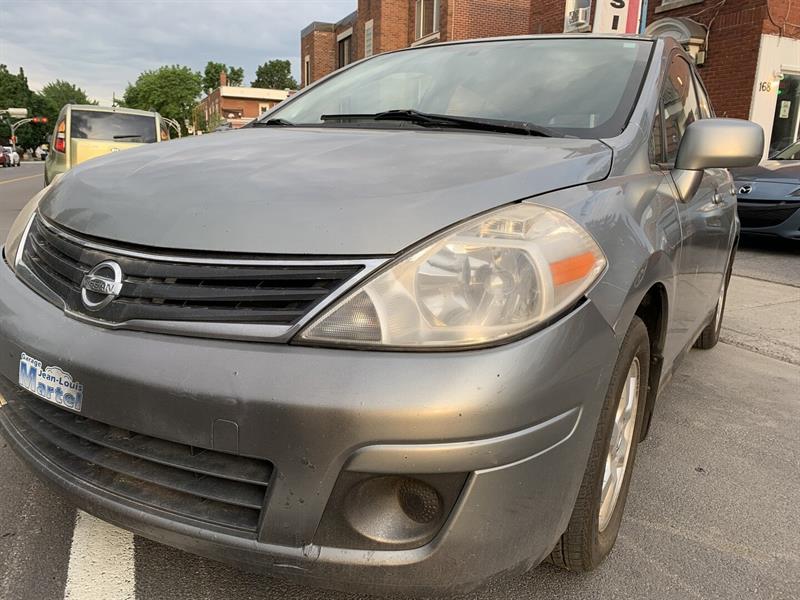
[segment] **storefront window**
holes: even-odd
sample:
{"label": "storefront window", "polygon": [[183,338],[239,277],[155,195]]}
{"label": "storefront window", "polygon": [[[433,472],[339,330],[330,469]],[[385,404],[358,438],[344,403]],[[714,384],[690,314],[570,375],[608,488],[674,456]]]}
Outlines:
{"label": "storefront window", "polygon": [[798,139],[798,122],[800,115],[800,75],[785,74],[780,82],[776,101],[771,138],[769,148],[769,154],[771,155],[785,148]]}

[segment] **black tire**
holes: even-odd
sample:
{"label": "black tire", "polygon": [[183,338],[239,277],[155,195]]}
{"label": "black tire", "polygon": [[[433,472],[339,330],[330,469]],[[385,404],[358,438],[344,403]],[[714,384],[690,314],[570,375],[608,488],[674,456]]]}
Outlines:
{"label": "black tire", "polygon": [[[550,555],[550,563],[572,571],[581,572],[593,570],[606,558],[615,543],[623,515],[645,411],[650,359],[650,349],[648,331],[642,320],[635,316],[625,336],[615,365],[601,412],[588,463],[569,524]],[[639,384],[635,422],[628,456],[618,497],[605,529],[600,531],[600,515],[601,495],[606,459],[609,450],[616,412],[632,364],[636,357],[639,361]]]}
{"label": "black tire", "polygon": [[735,254],[732,252],[723,282],[723,289],[711,320],[702,331],[696,340],[693,347],[697,349],[707,350],[716,346],[720,337],[721,329],[729,284],[732,272],[732,267]]}

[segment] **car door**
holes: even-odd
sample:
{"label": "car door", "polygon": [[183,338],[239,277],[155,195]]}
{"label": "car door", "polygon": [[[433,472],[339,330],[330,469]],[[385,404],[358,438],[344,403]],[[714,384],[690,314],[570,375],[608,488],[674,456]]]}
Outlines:
{"label": "car door", "polygon": [[[716,305],[722,283],[726,250],[728,246],[735,204],[730,176],[725,169],[706,169],[700,185],[692,198],[681,199],[674,187],[681,227],[682,241],[678,262],[677,285],[674,316],[676,333],[682,333],[682,346],[691,343]],[[662,89],[661,106],[663,129],[665,168],[673,168],[682,136],[689,124],[703,117],[691,67],[681,54],[674,54]],[[707,116],[711,116],[709,107]]]}

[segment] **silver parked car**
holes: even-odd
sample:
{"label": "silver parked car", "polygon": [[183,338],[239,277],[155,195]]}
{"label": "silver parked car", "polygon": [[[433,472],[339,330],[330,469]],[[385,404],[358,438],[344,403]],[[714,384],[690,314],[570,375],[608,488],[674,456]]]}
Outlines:
{"label": "silver parked car", "polygon": [[743,233],[776,236],[788,239],[800,240],[800,142],[796,142],[755,167],[740,169],[733,172],[738,195],[738,213]]}
{"label": "silver parked car", "polygon": [[711,348],[717,342],[738,231],[731,167],[752,166],[762,154],[763,132],[750,122],[715,118],[691,61],[675,42],[631,37],[543,36],[451,43],[382,54],[352,65],[288,100],[247,129],[130,150],[79,165],[36,196],[22,212],[6,241],[0,273],[0,430],[23,459],[80,507],[141,535],[209,557],[326,587],[422,593],[471,589],[496,575],[522,571],[547,558],[576,572],[595,568],[611,550],[620,526],[638,442],[646,435],[657,397],[689,347]]}

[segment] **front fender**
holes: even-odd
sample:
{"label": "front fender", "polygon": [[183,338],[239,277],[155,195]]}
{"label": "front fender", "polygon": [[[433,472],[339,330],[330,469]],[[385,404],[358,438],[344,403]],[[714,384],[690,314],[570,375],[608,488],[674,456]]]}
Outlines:
{"label": "front fender", "polygon": [[654,285],[662,284],[667,292],[668,307],[672,306],[676,285],[677,264],[681,243],[681,231],[678,211],[671,187],[662,172],[654,171],[648,173],[610,178],[604,181],[562,190],[537,198],[537,202],[559,208],[572,216],[588,230],[603,250],[608,262],[608,268],[601,278],[587,294],[611,327],[620,344],[642,300]]}

